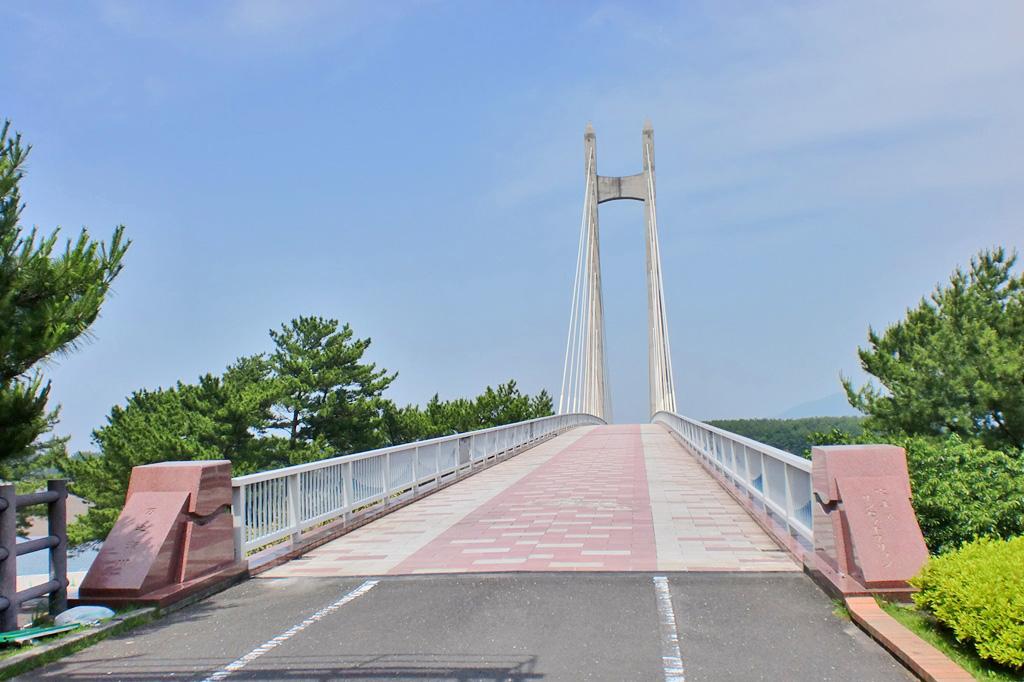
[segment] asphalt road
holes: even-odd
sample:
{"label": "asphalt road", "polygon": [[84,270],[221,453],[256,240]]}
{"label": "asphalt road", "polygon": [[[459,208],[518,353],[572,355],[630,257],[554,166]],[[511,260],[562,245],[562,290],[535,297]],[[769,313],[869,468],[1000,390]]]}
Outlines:
{"label": "asphalt road", "polygon": [[[833,614],[831,602],[802,574],[728,573],[611,574],[567,572],[387,577],[374,584],[362,578],[254,579],[151,624],[98,644],[18,680],[152,680],[156,679],[299,680],[685,680],[689,682],[728,680],[854,680],[861,682],[913,679],[897,662],[850,623]],[[666,575],[667,594],[660,604],[654,575]],[[677,633],[679,662],[673,662],[672,635]]]}

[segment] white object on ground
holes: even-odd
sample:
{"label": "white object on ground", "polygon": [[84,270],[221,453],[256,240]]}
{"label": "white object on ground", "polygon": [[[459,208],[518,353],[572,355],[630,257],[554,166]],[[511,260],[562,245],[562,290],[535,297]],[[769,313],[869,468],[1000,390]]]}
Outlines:
{"label": "white object on ground", "polygon": [[63,612],[55,617],[54,622],[57,626],[73,624],[90,624],[110,619],[114,617],[114,611],[106,607],[93,605],[84,605],[74,607]]}

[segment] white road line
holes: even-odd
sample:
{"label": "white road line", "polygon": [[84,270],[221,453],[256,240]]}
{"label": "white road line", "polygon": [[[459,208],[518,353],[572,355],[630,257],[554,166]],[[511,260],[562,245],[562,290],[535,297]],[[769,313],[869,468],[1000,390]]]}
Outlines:
{"label": "white road line", "polygon": [[375,579],[367,580],[335,602],[319,610],[298,624],[254,649],[242,657],[227,665],[206,678],[202,682],[216,682],[227,678],[264,654],[270,651],[329,614],[372,589],[379,581]]}
{"label": "white road line", "polygon": [[667,578],[663,576],[654,576],[653,581],[655,588],[660,621],[662,657],[665,682],[685,682],[685,675],[679,643],[679,639],[673,607]]}

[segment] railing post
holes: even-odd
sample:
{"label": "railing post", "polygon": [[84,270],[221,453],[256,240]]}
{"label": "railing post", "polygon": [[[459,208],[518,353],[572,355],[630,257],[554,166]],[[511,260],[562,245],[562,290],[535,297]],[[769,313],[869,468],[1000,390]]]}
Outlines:
{"label": "railing post", "polygon": [[785,501],[786,519],[785,519],[787,530],[791,535],[795,535],[796,533],[791,521],[794,515],[794,510],[792,500],[791,489],[789,478],[789,465],[782,461]]}
{"label": "railing post", "polygon": [[57,499],[48,503],[48,535],[58,538],[56,546],[50,548],[49,554],[50,560],[50,578],[59,582],[60,587],[49,595],[49,612],[51,616],[55,616],[67,609],[67,589],[68,585],[67,570],[67,550],[66,515],[67,483],[65,479],[49,480],[47,486],[48,491],[57,493]]}
{"label": "railing post", "polygon": [[770,514],[772,511],[768,503],[771,501],[770,493],[770,485],[768,471],[766,465],[766,457],[763,452],[759,452],[762,487],[761,492],[766,513]]}
{"label": "railing post", "polygon": [[16,551],[17,533],[17,502],[15,486],[11,484],[2,484],[0,488],[0,554],[7,553],[0,562],[0,598],[7,602],[0,614],[0,633],[18,629],[17,619],[18,605],[16,601],[17,587]]}
{"label": "railing post", "polygon": [[294,547],[299,543],[301,534],[300,495],[299,474],[293,474],[287,477],[287,489],[288,503],[289,525],[292,531],[291,536],[291,542]]}
{"label": "railing post", "polygon": [[342,469],[343,497],[344,518],[346,525],[351,518],[352,513],[352,509],[354,505],[353,498],[353,471],[351,462],[345,462]]}
{"label": "railing post", "polygon": [[392,479],[391,472],[391,453],[389,452],[384,455],[384,465],[382,473],[383,481],[383,496],[384,506],[390,506],[391,502],[391,483]]}
{"label": "railing post", "polygon": [[456,462],[455,478],[459,478],[461,474],[461,470],[464,458],[467,463],[471,463],[473,452],[475,435],[459,439],[459,450]]}
{"label": "railing post", "polygon": [[246,502],[245,489],[245,485],[238,485],[233,487],[232,492],[232,506],[235,561],[243,561],[245,556],[245,545],[246,539],[245,520],[245,506]]}
{"label": "railing post", "polygon": [[742,446],[743,472],[745,487],[745,492],[748,498],[752,498],[754,497],[750,489],[753,484],[751,477],[749,457],[749,448],[744,444]]}
{"label": "railing post", "polygon": [[[413,467],[412,465],[413,475],[412,494],[414,498],[418,491],[419,483],[421,475],[420,470],[419,456],[420,450],[419,446],[413,449],[412,455]],[[434,447],[436,451],[437,446]]]}

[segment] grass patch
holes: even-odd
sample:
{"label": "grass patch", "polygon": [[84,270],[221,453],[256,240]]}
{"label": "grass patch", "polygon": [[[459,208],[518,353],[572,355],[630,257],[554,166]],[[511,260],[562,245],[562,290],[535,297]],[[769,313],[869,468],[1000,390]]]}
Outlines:
{"label": "grass patch", "polygon": [[124,619],[110,627],[91,632],[89,626],[83,626],[74,630],[41,640],[35,644],[28,644],[3,650],[0,662],[19,654],[30,652],[34,649],[40,650],[40,654],[17,663],[12,663],[0,670],[0,680],[6,680],[31,670],[48,664],[84,649],[106,638],[117,635],[157,619],[159,615],[156,609],[145,609],[121,611],[114,617]]}
{"label": "grass patch", "polygon": [[966,670],[978,680],[1001,682],[1021,682],[1024,678],[1024,671],[1016,671],[982,659],[977,654],[972,644],[958,642],[950,631],[930,615],[912,606],[897,604],[879,599],[880,606],[901,624],[938,649]]}
{"label": "grass patch", "polygon": [[833,609],[833,614],[837,617],[843,620],[852,621],[852,618],[849,610],[843,599],[832,599]]}
{"label": "grass patch", "polygon": [[40,647],[44,644],[57,642],[65,638],[82,632],[87,626],[81,624],[77,628],[53,635],[47,637],[43,637],[36,641],[27,642],[22,644],[13,643],[0,645],[0,661],[1,661],[27,651]]}

